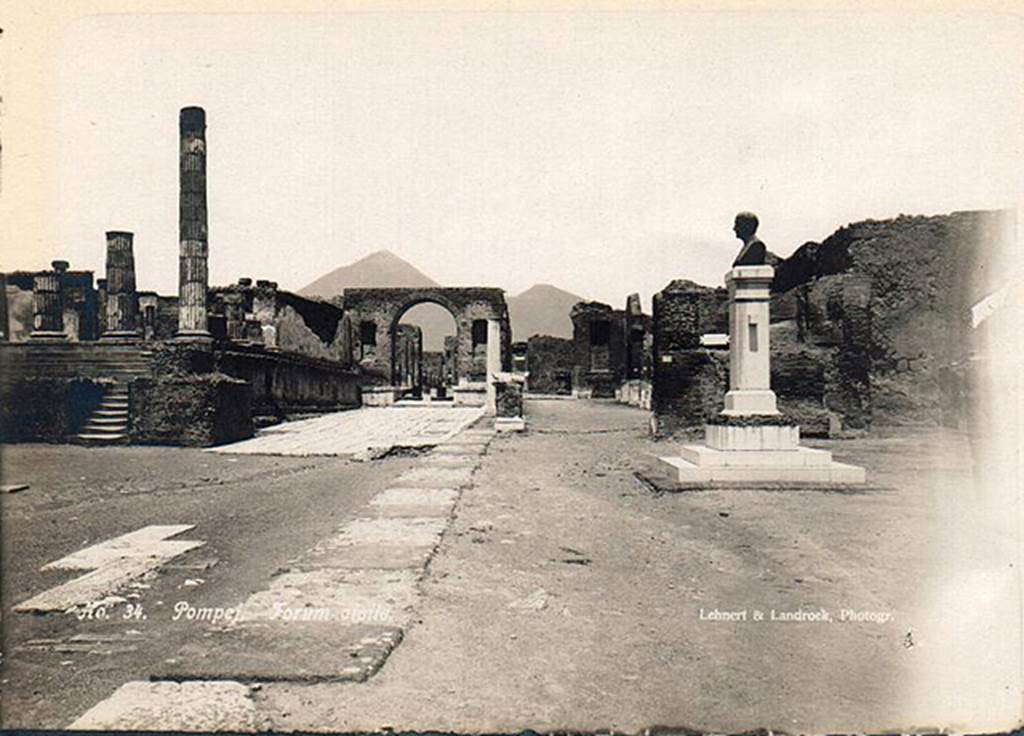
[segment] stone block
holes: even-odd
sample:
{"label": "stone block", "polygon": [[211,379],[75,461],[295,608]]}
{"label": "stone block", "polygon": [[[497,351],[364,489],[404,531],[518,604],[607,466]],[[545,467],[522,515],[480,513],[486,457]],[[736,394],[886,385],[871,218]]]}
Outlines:
{"label": "stone block", "polygon": [[724,415],[730,415],[741,416],[754,414],[761,415],[770,415],[778,413],[776,397],[773,391],[769,389],[756,390],[752,389],[730,390],[724,397]]}
{"label": "stone block", "polygon": [[388,386],[374,386],[361,388],[363,406],[370,406],[374,407],[385,406],[390,406],[396,403],[400,397],[400,393],[399,389]]}
{"label": "stone block", "polygon": [[680,456],[690,462],[701,467],[742,467],[761,466],[779,468],[827,467],[832,463],[830,451],[799,447],[793,449],[771,450],[732,451],[716,449],[703,445],[685,445],[680,448]]}
{"label": "stone block", "polygon": [[521,417],[497,417],[495,420],[495,430],[498,432],[520,432],[525,431],[526,426],[525,419]]}
{"label": "stone block", "polygon": [[707,424],[705,428],[705,440],[708,447],[715,450],[726,451],[796,450],[799,446],[800,435],[798,426],[791,425],[743,426]]}
{"label": "stone block", "polygon": [[461,384],[452,388],[453,400],[454,405],[459,406],[468,406],[477,407],[485,405],[487,392],[485,383],[480,382],[473,383]]}

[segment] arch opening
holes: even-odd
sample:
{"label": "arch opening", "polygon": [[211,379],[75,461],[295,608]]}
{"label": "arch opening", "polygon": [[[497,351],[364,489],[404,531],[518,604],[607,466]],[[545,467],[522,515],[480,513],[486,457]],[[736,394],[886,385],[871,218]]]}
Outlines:
{"label": "arch opening", "polygon": [[432,299],[422,299],[407,305],[398,311],[391,326],[392,366],[392,384],[402,390],[407,398],[451,401],[451,390],[458,382],[459,329],[455,314],[448,306]]}

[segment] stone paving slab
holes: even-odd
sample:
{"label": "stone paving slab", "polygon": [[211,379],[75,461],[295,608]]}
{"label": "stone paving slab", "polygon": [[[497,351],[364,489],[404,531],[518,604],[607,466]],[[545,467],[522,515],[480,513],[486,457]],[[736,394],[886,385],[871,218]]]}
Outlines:
{"label": "stone paving slab", "polygon": [[49,589],[14,607],[17,612],[47,613],[60,612],[93,605],[116,593],[132,582],[147,575],[171,559],[203,545],[204,541],[167,541],[167,537],[192,529],[194,525],[153,525],[91,546],[43,566],[41,570],[91,570],[85,574]]}
{"label": "stone paving slab", "polygon": [[447,440],[443,444],[444,446],[459,445],[485,445],[493,439],[495,432],[491,431],[483,432],[467,430]]}
{"label": "stone paving slab", "polygon": [[436,454],[432,453],[422,458],[420,463],[420,467],[461,468],[466,468],[475,469],[480,466],[481,461],[478,455],[467,455],[463,454],[457,455]]}
{"label": "stone paving slab", "polygon": [[122,557],[135,556],[157,556],[164,557],[175,556],[203,544],[202,542],[181,541],[171,542],[167,539],[194,528],[194,525],[151,525],[140,529],[83,549],[43,566],[41,570],[89,570],[98,568]]}
{"label": "stone paving slab", "polygon": [[314,570],[326,568],[341,569],[377,569],[392,570],[397,569],[420,570],[424,567],[435,549],[435,545],[416,546],[396,544],[365,543],[348,545],[324,551],[315,555],[307,555],[291,565],[290,569],[299,570]]}
{"label": "stone paving slab", "polygon": [[323,568],[312,570],[286,573],[275,577],[268,588],[254,593],[239,608],[235,620],[237,627],[252,623],[282,623],[305,622],[322,623],[329,626],[335,622],[347,622],[359,620],[372,614],[375,620],[398,626],[407,620],[416,598],[417,575],[408,570],[345,570]]}
{"label": "stone paving slab", "polygon": [[364,518],[356,519],[339,527],[337,534],[318,543],[312,551],[331,549],[359,543],[396,544],[411,546],[431,546],[437,543],[447,524],[447,519],[431,517],[394,519],[388,518]]}
{"label": "stone paving slab", "polygon": [[[293,682],[364,681],[379,669],[402,638],[419,596],[418,583],[448,524],[462,487],[469,486],[491,432],[477,433],[470,444],[447,445],[455,451],[425,456],[419,466],[370,500],[368,511],[379,516],[357,518],[340,525],[332,536],[322,539],[272,578],[267,588],[254,592],[233,613],[227,625],[206,627],[205,635],[194,638],[152,675],[155,679],[225,685],[227,693],[242,682]],[[109,728],[127,728],[138,721],[100,715],[115,711],[122,698],[116,694],[81,718],[83,723],[100,723]],[[446,442],[454,436],[447,426],[415,424],[419,438],[436,445],[441,434]],[[296,434],[279,428],[258,438],[280,450],[297,438]],[[173,729],[187,728],[187,710],[170,714],[157,713],[152,720]],[[307,426],[305,436],[317,448],[324,426]],[[373,418],[402,419],[401,414],[374,412]],[[476,420],[481,412],[472,409],[471,416],[459,429]],[[430,409],[432,417],[452,411]]]}
{"label": "stone paving slab", "polygon": [[430,488],[396,487],[386,489],[369,501],[370,505],[384,509],[397,506],[434,506],[448,510],[452,508],[458,499],[458,493],[455,489],[441,488]]}
{"label": "stone paving slab", "polygon": [[182,648],[176,662],[163,664],[154,679],[184,681],[195,680],[232,680],[240,682],[301,682],[364,681],[379,669],[402,639],[403,633],[400,627],[373,623],[342,625],[336,623],[280,622],[274,624],[243,626],[204,637]]}
{"label": "stone paving slab", "polygon": [[456,435],[483,416],[483,410],[476,407],[455,407],[433,408],[411,407],[365,407],[356,410],[334,413],[311,419],[287,423],[260,431],[255,438],[213,448],[207,451],[229,454],[269,454],[307,456],[314,455],[346,455],[362,453],[374,448],[409,447],[426,447],[449,442]]}
{"label": "stone paving slab", "polygon": [[249,687],[237,682],[155,682],[133,681],[123,685],[110,697],[96,705],[67,727],[72,730],[134,730],[157,731],[262,731],[267,729],[267,724],[257,710]]}
{"label": "stone paving slab", "polygon": [[462,488],[471,485],[472,481],[473,468],[453,468],[420,466],[405,473],[397,478],[397,483],[405,485],[435,488]]}
{"label": "stone paving slab", "polygon": [[399,518],[438,517],[446,519],[452,513],[458,498],[458,490],[443,488],[390,488],[380,493],[369,502],[371,508],[377,512],[380,518]]}
{"label": "stone paving slab", "polygon": [[432,451],[432,454],[445,455],[483,455],[486,451],[487,445],[483,443],[471,442],[465,443],[453,443],[436,446]]}

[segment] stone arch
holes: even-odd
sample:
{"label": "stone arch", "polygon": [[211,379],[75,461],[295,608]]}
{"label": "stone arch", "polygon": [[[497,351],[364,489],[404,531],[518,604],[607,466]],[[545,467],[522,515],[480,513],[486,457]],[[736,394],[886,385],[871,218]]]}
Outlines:
{"label": "stone arch", "polygon": [[388,338],[391,352],[390,359],[391,363],[390,383],[397,386],[401,383],[398,377],[399,369],[397,363],[399,359],[397,333],[404,317],[415,307],[426,304],[432,304],[442,308],[451,316],[454,325],[456,341],[460,339],[460,325],[457,314],[457,308],[447,299],[442,300],[438,295],[419,294],[411,296],[404,302],[399,304],[388,329]]}
{"label": "stone arch", "polygon": [[410,287],[364,288],[345,289],[340,301],[354,326],[372,323],[376,326],[376,345],[374,351],[365,351],[359,340],[359,330],[352,336],[357,343],[352,351],[375,384],[391,385],[394,375],[393,336],[403,314],[416,305],[424,303],[434,303],[447,310],[454,318],[456,330],[456,371],[460,382],[481,383],[486,382],[486,365],[479,355],[474,361],[472,346],[473,320],[497,320],[500,325],[501,370],[511,370],[511,333],[504,293],[502,289],[477,287]]}

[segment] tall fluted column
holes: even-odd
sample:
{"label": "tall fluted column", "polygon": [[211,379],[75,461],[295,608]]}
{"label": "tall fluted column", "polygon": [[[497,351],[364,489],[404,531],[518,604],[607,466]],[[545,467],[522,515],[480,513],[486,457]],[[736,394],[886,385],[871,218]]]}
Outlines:
{"label": "tall fluted column", "polygon": [[181,110],[179,120],[180,142],[179,239],[179,300],[178,335],[182,337],[209,337],[207,322],[208,260],[208,223],[207,218],[205,116],[203,108],[187,107]]}
{"label": "tall fluted column", "polygon": [[133,236],[132,232],[110,231],[106,233],[107,243],[106,268],[106,315],[105,329],[102,337],[106,339],[138,338],[138,302],[133,251]]}

